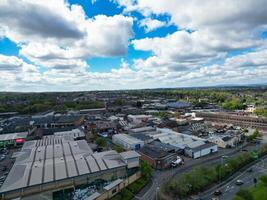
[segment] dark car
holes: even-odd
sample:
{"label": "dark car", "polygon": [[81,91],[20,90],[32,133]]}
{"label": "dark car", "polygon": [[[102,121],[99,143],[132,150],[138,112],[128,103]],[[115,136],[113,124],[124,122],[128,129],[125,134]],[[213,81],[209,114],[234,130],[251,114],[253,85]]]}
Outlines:
{"label": "dark car", "polygon": [[7,166],[3,166],[2,171],[6,171],[7,170]]}
{"label": "dark car", "polygon": [[252,171],[253,173],[253,168],[251,168],[246,171],[251,173]]}
{"label": "dark car", "polygon": [[215,190],[213,194],[217,196],[221,195],[222,194],[221,190],[217,189],[218,190]]}
{"label": "dark car", "polygon": [[237,180],[236,183],[236,185],[242,185],[244,182],[241,180]]}

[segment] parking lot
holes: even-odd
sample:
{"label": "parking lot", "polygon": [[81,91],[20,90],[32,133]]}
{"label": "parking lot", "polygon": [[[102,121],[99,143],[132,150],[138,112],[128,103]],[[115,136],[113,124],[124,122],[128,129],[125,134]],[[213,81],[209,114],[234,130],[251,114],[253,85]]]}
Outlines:
{"label": "parking lot", "polygon": [[5,151],[2,151],[0,154],[0,186],[2,185],[4,181],[8,174],[8,173],[13,165],[15,159],[13,159],[11,158],[14,152],[16,152],[20,150],[18,149],[9,149]]}

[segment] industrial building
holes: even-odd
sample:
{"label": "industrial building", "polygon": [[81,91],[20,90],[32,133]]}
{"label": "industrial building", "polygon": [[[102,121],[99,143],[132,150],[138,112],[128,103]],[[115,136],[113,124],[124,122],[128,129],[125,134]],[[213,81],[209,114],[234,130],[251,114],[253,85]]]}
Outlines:
{"label": "industrial building", "polygon": [[195,136],[179,133],[166,128],[162,128],[162,129],[158,128],[156,133],[154,132],[150,134],[149,135],[155,139],[156,139],[163,143],[168,144],[185,151],[184,152],[185,154],[190,157],[195,158],[201,157],[218,151],[217,146],[216,144],[212,143],[210,143],[204,139]]}
{"label": "industrial building", "polygon": [[0,193],[1,199],[10,199],[34,195],[39,195],[43,193],[49,193],[52,197],[53,192],[75,187],[84,184],[88,184],[98,179],[107,180],[118,179],[127,177],[127,173],[128,169],[139,167],[139,154],[131,151],[120,154],[113,150],[97,153],[93,153],[85,140],[71,141],[65,137],[49,136],[41,140],[26,141],[21,151],[17,155],[16,160],[5,181],[0,189]]}
{"label": "industrial building", "polygon": [[196,112],[196,116],[204,118],[207,121],[220,123],[233,124],[233,125],[242,127],[246,128],[250,127],[252,128],[256,128],[264,130],[267,130],[267,119],[258,117],[252,117],[241,115],[236,114],[236,113],[216,112]]}
{"label": "industrial building", "polygon": [[137,150],[144,146],[144,141],[138,139],[129,135],[125,134],[116,134],[112,136],[112,142],[123,147],[124,149],[133,150]]}
{"label": "industrial building", "polygon": [[54,135],[57,136],[69,136],[73,138],[74,140],[78,140],[85,139],[85,135],[84,131],[79,128],[77,128],[67,131],[62,131],[54,132]]}
{"label": "industrial building", "polygon": [[138,149],[138,153],[141,155],[140,159],[148,162],[153,168],[158,169],[164,169],[170,167],[172,161],[176,159],[177,157],[176,148],[170,145],[162,143],[157,141],[154,141],[149,144],[147,144],[139,150]]}

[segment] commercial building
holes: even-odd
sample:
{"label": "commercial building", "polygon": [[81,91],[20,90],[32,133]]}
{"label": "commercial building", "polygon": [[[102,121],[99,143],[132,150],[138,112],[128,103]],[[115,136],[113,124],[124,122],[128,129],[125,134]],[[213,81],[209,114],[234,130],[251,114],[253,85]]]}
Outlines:
{"label": "commercial building", "polygon": [[179,133],[166,128],[157,128],[157,132],[153,132],[149,133],[148,134],[155,139],[163,143],[171,145],[175,147],[181,151],[184,151],[185,155],[189,156],[193,158],[196,158],[207,155],[211,153],[217,152],[217,145],[212,143],[210,143],[206,140],[195,136]]}
{"label": "commercial building", "polygon": [[74,188],[80,185],[89,184],[98,179],[109,181],[113,179],[123,179],[128,176],[127,174],[128,170],[139,166],[139,155],[135,152],[125,152],[121,155],[115,151],[108,151],[97,153],[93,153],[85,140],[71,141],[65,137],[49,136],[42,140],[26,141],[20,153],[17,154],[16,160],[5,181],[0,190],[1,199],[11,199],[19,197],[27,197],[33,195],[41,195],[42,193],[46,193],[52,194],[57,191],[70,188]]}
{"label": "commercial building", "polygon": [[80,128],[76,128],[68,131],[62,131],[54,132],[54,135],[57,136],[69,136],[73,138],[75,140],[80,140],[85,139],[85,135],[84,131]]}
{"label": "commercial building", "polygon": [[177,158],[177,154],[173,152],[169,152],[162,149],[156,147],[152,145],[145,145],[145,146],[141,148],[138,152],[141,156],[140,159],[148,162],[153,168],[158,169],[163,169],[169,167],[170,167],[172,161],[176,159]]}
{"label": "commercial building", "polygon": [[137,150],[144,146],[144,141],[138,139],[129,135],[125,134],[116,134],[112,136],[112,142],[123,147],[124,149],[133,150]]}
{"label": "commercial building", "polygon": [[13,146],[22,145],[25,141],[25,140],[27,137],[28,136],[28,132],[19,132],[21,133],[17,133],[1,134],[0,137],[0,148],[4,148],[9,146]]}
{"label": "commercial building", "polygon": [[252,128],[256,128],[264,130],[267,130],[267,120],[266,118],[252,117],[241,115],[236,114],[236,113],[216,112],[196,112],[196,116],[198,117],[202,117],[207,121],[222,123],[231,124],[245,128],[251,127]]}
{"label": "commercial building", "polygon": [[127,117],[130,123],[135,124],[135,125],[144,123],[148,121],[152,116],[150,115],[128,115]]}
{"label": "commercial building", "polygon": [[241,135],[232,135],[225,133],[227,134],[214,134],[210,135],[209,139],[208,137],[208,141],[209,141],[218,145],[218,147],[224,148],[228,148],[235,147],[241,140]]}
{"label": "commercial building", "polygon": [[213,143],[208,142],[206,143],[205,143],[201,145],[193,147],[189,147],[191,146],[185,148],[185,155],[189,156],[190,157],[195,159],[198,158],[214,153],[218,151],[218,147],[217,145]]}

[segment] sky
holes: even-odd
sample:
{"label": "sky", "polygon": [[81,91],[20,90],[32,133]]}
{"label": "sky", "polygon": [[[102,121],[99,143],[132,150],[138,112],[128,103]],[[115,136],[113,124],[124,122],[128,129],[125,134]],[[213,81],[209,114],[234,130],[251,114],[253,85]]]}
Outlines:
{"label": "sky", "polygon": [[75,91],[131,89],[185,87],[192,87],[222,85],[232,84],[237,85],[267,83],[267,5],[266,0],[222,0],[218,1],[208,0],[84,0],[0,0],[0,91],[34,92],[51,91]]}

